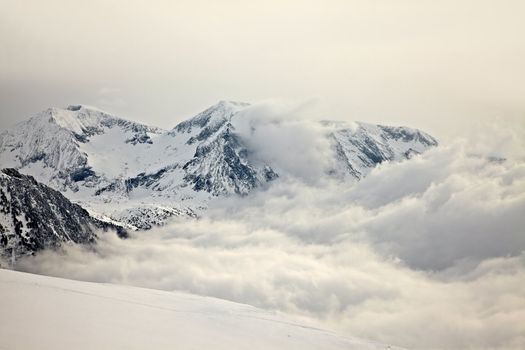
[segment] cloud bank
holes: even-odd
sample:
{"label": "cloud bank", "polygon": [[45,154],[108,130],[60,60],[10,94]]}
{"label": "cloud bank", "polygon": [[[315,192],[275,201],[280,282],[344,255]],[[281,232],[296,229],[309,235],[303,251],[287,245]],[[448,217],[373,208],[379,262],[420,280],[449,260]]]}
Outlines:
{"label": "cloud bank", "polygon": [[[351,335],[413,348],[484,349],[497,348],[520,349],[525,343],[525,233],[525,153],[521,143],[513,142],[512,156],[505,160],[492,158],[475,142],[458,141],[437,148],[403,163],[381,165],[360,183],[352,183],[320,176],[326,147],[316,139],[320,132],[313,122],[281,134],[274,125],[297,126],[293,118],[258,119],[253,117],[251,122],[266,125],[252,139],[261,158],[275,158],[286,172],[271,186],[244,198],[221,199],[214,202],[204,218],[197,220],[177,220],[166,226],[151,231],[134,233],[131,239],[121,240],[111,235],[103,235],[94,250],[71,245],[60,252],[46,252],[18,263],[20,270],[91,281],[120,283],[167,290],[179,290],[236,301],[301,317]],[[280,153],[287,142],[306,145],[297,162]],[[509,134],[490,130],[494,141],[496,136]],[[286,141],[292,130],[296,134]]]}

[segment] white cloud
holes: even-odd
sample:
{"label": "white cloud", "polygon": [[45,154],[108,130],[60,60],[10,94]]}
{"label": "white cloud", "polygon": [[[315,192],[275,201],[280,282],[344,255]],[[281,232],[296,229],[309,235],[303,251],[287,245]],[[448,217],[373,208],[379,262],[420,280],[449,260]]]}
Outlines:
{"label": "white cloud", "polygon": [[[123,240],[104,234],[95,250],[69,246],[61,253],[45,252],[20,263],[19,269],[35,272],[93,281],[121,283],[170,290],[181,290],[228,299],[311,319],[349,334],[415,348],[483,349],[496,348],[521,349],[525,341],[525,254],[525,217],[525,165],[522,157],[524,150],[518,142],[513,150],[516,157],[501,163],[489,160],[468,144],[457,142],[434,150],[404,163],[381,165],[364,180],[354,185],[338,182],[297,180],[294,175],[310,171],[306,161],[266,189],[242,199],[234,198],[217,201],[201,220],[176,220],[166,227],[134,234],[131,239]],[[323,148],[306,147],[303,160],[315,158]],[[273,133],[270,121],[266,130],[277,143],[282,135]],[[294,123],[293,119],[277,117],[277,123]]]}
{"label": "white cloud", "polygon": [[301,104],[270,101],[266,101],[254,105],[241,112],[234,120],[236,131],[245,141],[249,149],[255,150],[252,157],[272,166],[279,174],[288,175],[311,184],[323,179],[323,175],[330,166],[333,155],[329,141],[325,136],[329,131],[327,127],[323,127],[318,121],[320,117],[316,111],[316,101],[311,101]]}

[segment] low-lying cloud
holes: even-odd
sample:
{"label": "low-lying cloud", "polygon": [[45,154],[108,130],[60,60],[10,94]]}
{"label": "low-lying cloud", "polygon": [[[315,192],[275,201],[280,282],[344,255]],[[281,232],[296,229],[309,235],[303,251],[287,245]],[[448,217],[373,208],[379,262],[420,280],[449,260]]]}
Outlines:
{"label": "low-lying cloud", "polygon": [[[169,290],[183,290],[198,294],[223,298],[310,319],[348,334],[414,348],[484,349],[495,348],[521,349],[525,343],[525,233],[525,165],[523,148],[515,149],[513,157],[504,161],[491,159],[467,143],[458,141],[437,148],[404,163],[380,165],[362,182],[352,183],[325,179],[311,182],[296,179],[292,170],[290,176],[282,176],[268,188],[247,197],[216,200],[203,218],[196,220],[178,219],[168,225],[151,231],[134,233],[130,239],[122,240],[110,234],[102,235],[94,250],[72,245],[59,252],[45,252],[18,263],[20,270],[91,281],[120,283]],[[305,162],[295,171],[309,174]],[[317,157],[319,146],[304,157]],[[267,132],[272,133],[271,122]]]}

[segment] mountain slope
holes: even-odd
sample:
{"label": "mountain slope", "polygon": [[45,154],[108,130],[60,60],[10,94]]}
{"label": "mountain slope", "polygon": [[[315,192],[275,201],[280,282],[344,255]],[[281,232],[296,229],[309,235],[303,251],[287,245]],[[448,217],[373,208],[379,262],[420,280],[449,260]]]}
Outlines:
{"label": "mountain slope", "polygon": [[[86,106],[71,106],[66,109],[51,108],[0,134],[0,166],[13,167],[60,191],[71,200],[87,209],[91,214],[102,220],[121,223],[132,229],[146,229],[166,221],[171,216],[198,216],[215,197],[233,195],[244,195],[279,178],[272,164],[265,163],[252,157],[253,151],[237,130],[250,107],[248,103],[221,101],[196,116],[180,123],[169,131],[126,120]],[[329,127],[325,136],[333,144],[333,155],[336,165],[334,169],[326,169],[327,173],[358,180],[365,176],[376,165],[384,161],[401,161],[438,144],[432,137],[418,130],[402,127],[398,128],[360,123],[355,127],[335,122],[323,122]]]}
{"label": "mountain slope", "polygon": [[216,299],[177,292],[169,292],[132,287],[74,281],[5,270],[0,270],[0,286],[2,293],[0,300],[0,348],[7,349],[223,349],[392,349],[393,347],[341,336],[331,332],[295,322],[284,317],[249,306]]}
{"label": "mountain slope", "polygon": [[235,193],[244,195],[264,183],[277,178],[277,174],[267,164],[259,167],[252,163],[248,157],[248,150],[239,137],[235,133],[235,127],[232,122],[233,117],[249,105],[245,103],[221,101],[216,105],[209,108],[195,117],[179,124],[171,131],[171,135],[180,135],[187,138],[186,144],[190,145],[199,143],[195,150],[194,157],[183,166],[186,173],[184,179],[192,184],[194,190],[198,191],[203,190],[216,195]]}
{"label": "mountain slope", "polygon": [[96,236],[95,230],[112,228],[119,231],[122,236],[125,232],[117,227],[92,218],[87,212],[78,205],[72,203],[59,192],[35,181],[33,177],[21,174],[13,169],[3,169],[0,173],[0,255],[9,258],[15,258],[20,255],[29,254],[45,248],[56,248],[65,242],[72,243],[87,244],[94,243]]}
{"label": "mountain slope", "polygon": [[[338,129],[332,132],[330,136],[334,144],[334,148],[336,152],[336,158],[341,168],[339,170],[357,179],[360,179],[367,175],[376,165],[386,161],[400,161],[408,159],[415,155],[420,154],[430,148],[438,145],[437,141],[431,136],[419,130],[405,127],[394,127],[357,122],[356,127],[350,128],[341,123]],[[323,122],[328,125],[331,122]]]}
{"label": "mountain slope", "polygon": [[89,187],[98,176],[93,171],[88,163],[89,154],[85,152],[83,145],[89,142],[90,138],[103,134],[109,129],[119,130],[126,135],[124,142],[134,145],[141,143],[150,143],[150,135],[159,134],[162,130],[125,120],[94,109],[77,106],[71,106],[66,109],[50,108],[0,134],[0,159],[2,167],[27,168],[29,174],[33,167],[47,169],[39,174],[40,180],[62,190],[78,191],[78,181]]}

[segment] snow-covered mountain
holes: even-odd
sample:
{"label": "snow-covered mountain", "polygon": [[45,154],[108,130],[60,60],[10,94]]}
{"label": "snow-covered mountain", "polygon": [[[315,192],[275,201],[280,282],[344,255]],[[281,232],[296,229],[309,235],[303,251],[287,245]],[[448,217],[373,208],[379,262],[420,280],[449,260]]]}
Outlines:
{"label": "snow-covered mountain", "polygon": [[0,300],[0,349],[218,349],[305,349],[399,349],[396,347],[348,337],[279,315],[250,306],[217,299],[178,292],[171,292],[124,286],[76,281],[36,275],[0,269],[0,288],[2,292]]}
{"label": "snow-covered mountain", "polygon": [[[238,122],[242,120],[244,111],[251,107],[246,103],[222,101],[194,117],[179,124],[169,131],[126,120],[96,109],[84,106],[71,106],[66,109],[50,108],[0,134],[0,167],[13,167],[60,191],[71,200],[87,209],[91,214],[105,221],[121,223],[131,228],[146,229],[155,224],[160,224],[173,215],[197,216],[213,198],[226,195],[243,195],[280,177],[272,164],[266,164],[254,158],[247,141],[237,132]],[[362,179],[378,162],[404,160],[437,144],[436,140],[421,131],[402,127],[398,128],[359,123],[349,126],[343,123],[323,122],[327,128],[326,137],[332,142],[334,162],[338,165],[333,169],[327,169],[327,174],[344,174],[353,179]]]}
{"label": "snow-covered mountain", "polygon": [[72,203],[59,192],[35,181],[33,177],[21,174],[14,169],[3,169],[0,173],[0,258],[8,260],[46,248],[56,248],[65,242],[72,243],[86,244],[93,243],[96,237],[96,229],[104,230],[111,229],[117,230],[120,235],[126,235],[125,231],[120,228],[93,218],[89,216],[88,212],[78,205]]}
{"label": "snow-covered mountain", "polygon": [[420,154],[429,148],[438,145],[437,141],[429,135],[419,130],[406,127],[395,127],[356,122],[354,127],[347,127],[342,123],[337,123],[324,121],[324,125],[337,125],[336,130],[329,134],[334,146],[338,167],[343,173],[348,174],[358,180],[367,175],[376,165],[386,161],[400,161],[408,159],[415,155]]}

